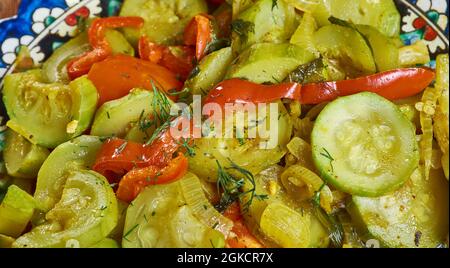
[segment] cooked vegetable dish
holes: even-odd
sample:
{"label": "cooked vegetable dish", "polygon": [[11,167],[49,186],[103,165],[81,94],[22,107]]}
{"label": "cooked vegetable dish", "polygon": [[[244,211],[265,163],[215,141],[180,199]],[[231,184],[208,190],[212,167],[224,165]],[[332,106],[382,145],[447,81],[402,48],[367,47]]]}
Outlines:
{"label": "cooked vegetable dish", "polygon": [[373,245],[398,248],[448,247],[449,219],[449,54],[437,55],[435,68],[426,67],[431,60],[426,44],[422,40],[405,47],[400,38],[400,15],[393,0],[368,1],[318,0],[124,0],[119,14],[114,17],[80,19],[76,36],[60,47],[42,64],[22,64],[30,59],[27,48],[21,46],[14,73],[4,77],[2,94],[7,113],[0,183],[0,247],[27,248],[315,248],[358,248]]}

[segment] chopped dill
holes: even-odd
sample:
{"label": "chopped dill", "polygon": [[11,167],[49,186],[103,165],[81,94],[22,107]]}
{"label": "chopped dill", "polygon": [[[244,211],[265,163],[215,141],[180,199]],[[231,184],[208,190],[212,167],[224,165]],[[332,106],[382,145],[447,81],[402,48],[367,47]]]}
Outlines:
{"label": "chopped dill", "polygon": [[[217,159],[216,161],[218,168],[218,175],[217,186],[219,190],[222,189],[223,193],[219,204],[217,207],[219,211],[224,211],[227,207],[233,203],[238,200],[242,202],[244,197],[251,195],[248,199],[243,205],[243,212],[246,213],[249,209],[255,199],[260,200],[264,200],[269,197],[266,195],[260,195],[256,194],[256,183],[253,174],[249,171],[239,166],[229,159],[231,166],[228,170],[232,170],[236,171],[242,175],[242,178],[237,178],[226,171],[221,165]],[[244,185],[247,180],[253,187],[249,190],[242,192],[241,189]]]}
{"label": "chopped dill", "polygon": [[334,172],[333,160],[334,162],[335,160],[331,155],[327,149],[323,148],[321,149],[325,152],[321,152],[320,155],[328,159],[330,162],[331,171]]}
{"label": "chopped dill", "polygon": [[127,231],[123,237],[123,239],[127,240],[128,242],[132,242],[127,238],[139,225],[140,224],[135,224],[137,225],[134,225],[131,229]]}
{"label": "chopped dill", "polygon": [[242,40],[245,43],[248,39],[248,35],[250,32],[254,32],[254,26],[255,26],[252,22],[241,20],[243,19],[238,19],[234,21],[231,24],[232,31],[238,35]]}
{"label": "chopped dill", "polygon": [[272,11],[276,6],[278,9],[278,0],[272,0]]}

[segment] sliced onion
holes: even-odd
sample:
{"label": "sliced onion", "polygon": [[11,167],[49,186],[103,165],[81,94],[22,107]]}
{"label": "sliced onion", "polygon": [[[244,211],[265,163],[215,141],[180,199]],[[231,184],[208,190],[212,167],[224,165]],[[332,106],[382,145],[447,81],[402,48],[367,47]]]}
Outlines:
{"label": "sliced onion", "polygon": [[187,204],[191,209],[196,217],[204,224],[208,226],[221,232],[225,237],[229,237],[230,232],[233,226],[233,222],[229,219],[225,217],[214,208],[208,200],[203,192],[202,185],[199,178],[195,174],[189,173],[184,176],[184,178],[180,181],[181,189]]}
{"label": "sliced onion", "polygon": [[433,126],[433,118],[436,109],[437,101],[442,93],[441,91],[434,87],[428,87],[424,92],[422,97],[422,101],[416,104],[416,108],[420,111],[420,120],[422,131],[422,136],[420,142],[420,149],[421,158],[424,164],[424,174],[426,179],[428,180],[430,170],[432,165],[433,147],[433,139],[434,135]]}
{"label": "sliced onion", "polygon": [[320,190],[320,205],[327,213],[331,212],[331,205],[333,201],[333,195],[329,187],[327,186],[322,187],[324,182],[319,176],[312,171],[300,165],[293,165],[286,170],[282,173],[281,178],[282,183],[285,188],[292,187],[298,187],[302,188],[306,186],[308,195],[307,198],[313,197],[316,192]]}

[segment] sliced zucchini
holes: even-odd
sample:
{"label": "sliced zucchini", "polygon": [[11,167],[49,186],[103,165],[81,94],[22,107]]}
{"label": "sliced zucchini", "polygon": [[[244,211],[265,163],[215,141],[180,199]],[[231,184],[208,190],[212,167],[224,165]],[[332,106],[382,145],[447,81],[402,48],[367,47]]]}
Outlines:
{"label": "sliced zucchini", "polygon": [[393,0],[379,0],[375,1],[369,0],[354,0],[350,1],[346,0],[334,0],[330,1],[326,0],[319,0],[315,1],[304,1],[313,3],[317,5],[310,5],[311,11],[322,26],[328,24],[328,18],[332,16],[343,20],[350,21],[356,24],[360,24],[372,26],[385,35],[389,37],[396,37],[400,34],[401,16]]}
{"label": "sliced zucchini", "polygon": [[20,237],[13,243],[13,247],[24,248],[60,248],[75,244],[82,248],[94,245],[107,237],[117,224],[118,215],[117,202],[115,195],[106,178],[92,171],[75,171],[70,173],[65,184],[61,198],[54,208],[47,213],[45,218],[47,222],[34,228],[29,232]]}
{"label": "sliced zucchini", "polygon": [[49,210],[60,200],[63,188],[68,175],[72,171],[80,169],[90,169],[95,162],[96,156],[102,145],[102,143],[98,137],[88,136],[82,136],[59,146],[52,152],[39,170],[36,188],[34,196],[40,208],[45,211]]}
{"label": "sliced zucchini", "polygon": [[42,67],[42,70],[45,81],[51,83],[60,82],[65,83],[70,81],[68,76],[66,67],[68,62],[74,58],[90,50],[91,48],[88,39],[88,35],[86,31],[84,31],[73,38],[54,51],[50,57],[45,61]]}
{"label": "sliced zucchini", "polygon": [[356,25],[358,31],[363,34],[368,41],[372,50],[375,63],[379,72],[395,69],[400,67],[399,58],[399,50],[396,44],[390,39],[373,27],[364,25]]}
{"label": "sliced zucchini", "polygon": [[[276,165],[270,167],[259,174],[255,176],[256,194],[261,195],[266,195],[267,199],[263,200],[257,199],[253,200],[244,216],[245,222],[250,229],[266,246],[273,247],[308,247],[312,248],[323,247],[327,247],[330,241],[328,232],[313,213],[313,209],[310,202],[303,202],[293,196],[288,194],[280,179],[282,168]],[[251,182],[246,181],[242,191],[250,191],[253,187]],[[243,196],[240,204],[244,204],[249,201],[250,195],[248,194]],[[295,220],[294,224],[286,224],[288,220],[290,221]],[[278,209],[279,211],[286,216],[279,216]],[[289,242],[285,237],[290,237]],[[265,219],[263,224],[263,215]]]}
{"label": "sliced zucchini", "polygon": [[232,22],[233,40],[233,52],[240,52],[253,45],[253,44],[266,42],[271,43],[281,43],[289,39],[298,25],[297,16],[294,7],[282,1],[277,1],[275,6],[273,0],[257,0],[254,4],[244,11]]}
{"label": "sliced zucchini", "polygon": [[65,85],[57,83],[51,84],[44,84],[41,70],[33,70],[24,73],[20,73],[9,75],[4,79],[3,99],[10,119],[7,123],[7,126],[14,130],[34,144],[49,148],[55,148],[60,144],[73,138],[79,135],[88,128],[96,109],[98,97],[97,91],[93,83],[84,76],[73,81],[69,85]]}
{"label": "sliced zucchini", "polygon": [[311,13],[305,12],[299,26],[295,32],[290,39],[290,43],[297,45],[317,55],[318,53],[317,49],[316,49],[313,36],[318,27],[316,21]]}
{"label": "sliced zucchini", "polygon": [[212,247],[212,242],[223,236],[221,233],[211,228],[204,224],[196,217],[191,209],[186,203],[179,181],[173,183],[164,185],[158,185],[146,188],[132,203],[127,211],[122,247],[127,248],[199,248]]}
{"label": "sliced zucchini", "polygon": [[205,0],[200,0],[125,0],[120,12],[120,16],[141,16],[145,21],[144,26],[140,29],[129,28],[124,29],[125,36],[132,44],[136,46],[140,37],[145,34],[151,41],[162,44],[169,45],[181,43],[184,30],[187,25],[194,16],[201,13],[208,13],[208,9]]}
{"label": "sliced zucchini", "polygon": [[212,53],[208,55],[201,61],[197,67],[198,71],[195,75],[186,81],[185,87],[188,88],[193,95],[199,95],[206,96],[213,87],[221,81],[222,81],[225,76],[227,71],[231,64],[233,59],[232,51],[230,47],[228,47]]}
{"label": "sliced zucchini", "polygon": [[[292,123],[284,105],[279,101],[278,108],[279,117],[271,118],[274,113],[270,113],[270,108],[267,109],[267,113],[255,115],[255,122],[247,122],[247,131],[250,129],[258,128],[259,124],[264,124],[270,129],[269,123],[277,121],[278,125],[278,137],[272,136],[268,138],[262,138],[259,132],[257,132],[257,138],[253,139],[221,138],[214,137],[214,132],[210,132],[210,136],[194,140],[195,155],[189,158],[189,166],[191,171],[202,179],[211,182],[217,182],[218,167],[217,162],[218,160],[223,167],[230,167],[230,160],[242,167],[256,174],[270,166],[279,162],[286,152],[286,146],[290,139],[292,131]],[[260,148],[262,142],[270,143],[274,141],[278,142],[270,148]],[[238,130],[245,132],[245,125],[243,130]],[[244,137],[248,134],[242,133]]]}
{"label": "sliced zucchini", "polygon": [[367,239],[375,238],[385,247],[400,247],[413,248],[417,247],[434,248],[446,241],[448,233],[449,221],[449,193],[448,184],[441,170],[431,170],[430,178],[427,180],[421,175],[421,171],[418,168],[411,177],[404,187],[393,193],[388,195],[376,198],[371,198],[354,196],[350,205],[348,208],[354,222],[358,223],[359,232]]}
{"label": "sliced zucchini", "polygon": [[338,25],[328,25],[321,28],[316,32],[314,34],[314,42],[316,47],[323,57],[339,61],[339,66],[346,71],[348,77],[357,77],[375,73],[376,71],[376,66],[373,58],[371,49],[359,32],[351,28]]}
{"label": "sliced zucchini", "polygon": [[25,229],[32,217],[35,209],[36,205],[35,201],[32,196],[25,192],[15,185],[11,185],[8,189],[7,193],[3,201],[0,206],[0,234],[13,237],[19,237]]}
{"label": "sliced zucchini", "polygon": [[113,55],[122,54],[123,54],[135,57],[135,51],[133,47],[127,40],[124,35],[120,32],[115,30],[109,29],[105,32],[105,37],[109,44],[110,44],[112,52]]}
{"label": "sliced zucchini", "polygon": [[292,44],[282,44],[262,43],[254,45],[242,53],[227,74],[226,78],[240,78],[249,80],[256,83],[270,83],[274,84],[279,83],[284,80],[287,76],[299,66],[309,62],[317,58],[314,54],[303,48]]}
{"label": "sliced zucchini", "polygon": [[91,134],[97,136],[109,136],[124,137],[132,124],[135,123],[144,137],[146,133],[151,134],[156,126],[156,124],[147,128],[141,126],[140,121],[148,118],[151,113],[158,111],[164,110],[165,113],[169,113],[173,102],[162,93],[154,91],[153,92],[142,89],[135,89],[130,92],[130,94],[120,99],[108,102],[102,105],[96,114],[93,125],[92,124]]}
{"label": "sliced zucchini", "polygon": [[418,145],[416,139],[414,126],[402,113],[395,104],[375,94],[366,92],[346,97],[340,98],[326,106],[317,119],[312,134],[313,157],[315,164],[323,177],[334,186],[340,190],[354,195],[374,197],[380,196],[396,190],[401,187],[417,167],[419,159]]}
{"label": "sliced zucchini", "polygon": [[[50,57],[45,62],[42,67],[43,76],[46,82],[53,83],[57,82],[66,83],[70,82],[67,72],[67,63],[71,60],[83,54],[92,49],[89,43],[87,31],[84,31],[70,40],[54,51]],[[126,54],[132,56],[136,55],[134,49],[120,32],[108,28],[105,33],[106,39],[110,45],[114,55],[119,54]]]}
{"label": "sliced zucchini", "polygon": [[6,142],[3,154],[6,168],[9,175],[14,177],[31,179],[36,178],[40,168],[50,153],[46,148],[36,145],[34,145],[17,133],[12,130],[8,130],[6,134]]}

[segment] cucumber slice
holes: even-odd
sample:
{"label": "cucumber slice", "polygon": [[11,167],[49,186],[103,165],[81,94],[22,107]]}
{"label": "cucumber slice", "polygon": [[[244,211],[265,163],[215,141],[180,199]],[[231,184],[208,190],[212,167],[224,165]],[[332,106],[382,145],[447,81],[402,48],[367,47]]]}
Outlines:
{"label": "cucumber slice", "polygon": [[13,247],[20,248],[47,248],[66,247],[71,244],[76,244],[80,247],[88,247],[94,245],[107,237],[117,224],[118,215],[117,202],[115,195],[106,178],[92,171],[76,171],[70,173],[64,186],[61,198],[54,208],[45,215],[46,222],[34,228],[29,232],[20,237],[13,243]]}
{"label": "cucumber slice", "polygon": [[232,51],[230,47],[228,47],[214,52],[208,55],[199,63],[198,67],[198,73],[194,76],[186,81],[185,87],[191,90],[192,95],[199,95],[206,96],[213,87],[221,81],[222,81],[225,76],[228,69],[232,62],[233,58]]}
{"label": "cucumber slice", "polygon": [[389,195],[376,198],[359,197],[353,196],[352,201],[348,208],[354,222],[358,223],[359,232],[367,239],[377,239],[385,247],[402,247],[413,248],[417,247],[434,248],[443,243],[447,240],[449,219],[449,194],[448,183],[441,170],[431,170],[430,178],[427,180],[421,175],[421,171],[418,168],[413,174],[408,182],[399,190]]}
{"label": "cucumber slice", "polygon": [[419,162],[419,155],[414,126],[402,113],[395,104],[375,94],[366,92],[346,97],[340,98],[326,106],[317,119],[312,134],[313,159],[322,176],[335,187],[342,191],[355,195],[373,197],[380,196],[396,190],[403,185],[417,167]]}
{"label": "cucumber slice", "polygon": [[9,175],[15,177],[19,178],[32,179],[36,177],[41,166],[50,153],[46,148],[36,145],[31,144],[30,142],[20,135],[12,130],[8,130],[6,134],[6,142],[4,152],[3,154],[6,168]]}
{"label": "cucumber slice", "polygon": [[27,225],[30,221],[33,215],[36,205],[35,201],[32,196],[25,192],[15,185],[11,185],[8,189],[7,193],[3,201],[0,206],[0,233],[7,236],[16,237],[20,236],[25,229]]}
{"label": "cucumber slice", "polygon": [[255,44],[240,55],[236,63],[232,66],[227,75],[226,78],[242,78],[257,83],[270,83],[274,84],[279,83],[284,80],[287,76],[299,66],[313,60],[317,57],[307,50],[299,46],[291,44],[282,44],[262,43],[260,44]]}
{"label": "cucumber slice", "polygon": [[265,42],[270,43],[281,43],[289,39],[296,29],[298,22],[296,13],[294,7],[282,1],[277,1],[277,5],[274,5],[274,1],[270,0],[257,0],[254,4],[240,14],[237,19],[232,22],[233,40],[233,52],[239,52],[244,50],[257,43],[261,43]]}
{"label": "cucumber slice", "polygon": [[364,39],[363,36],[354,29],[338,25],[328,25],[321,28],[316,32],[314,34],[314,42],[316,47],[323,57],[338,60],[340,68],[346,71],[348,77],[358,77],[375,73],[376,71],[376,66],[373,58],[371,49]]}
{"label": "cucumber slice", "polygon": [[208,13],[207,3],[203,0],[125,0],[120,11],[120,16],[140,16],[145,20],[145,24],[141,29],[129,28],[124,29],[125,36],[132,44],[136,46],[140,37],[145,34],[151,41],[166,45],[171,45],[181,43],[183,39],[183,33],[187,25],[194,16],[201,13]]}
{"label": "cucumber slice", "polygon": [[52,152],[39,170],[36,188],[34,196],[40,208],[44,211],[50,210],[56,203],[60,199],[65,182],[70,171],[81,169],[90,169],[95,161],[97,153],[100,150],[102,143],[98,137],[88,136],[82,136],[59,146]]}
{"label": "cucumber slice", "polygon": [[[153,112],[162,107],[168,114],[173,103],[162,93],[157,93],[157,97],[154,92],[141,89],[135,89],[128,95],[120,99],[108,102],[102,105],[96,114],[93,125],[92,124],[91,134],[97,136],[109,136],[124,137],[126,134],[132,123],[137,123],[141,120],[147,118]],[[153,126],[147,129],[137,129],[142,133],[143,137],[146,133],[144,131],[151,132],[146,134],[151,134]]]}
{"label": "cucumber slice", "polygon": [[20,134],[34,144],[49,148],[55,148],[60,144],[77,136],[87,129],[96,109],[98,97],[97,90],[90,80],[85,77],[78,78],[67,85],[57,83],[49,84],[43,83],[43,78],[40,70],[34,70],[23,73],[9,75],[4,79],[3,99],[10,119],[6,125]]}

